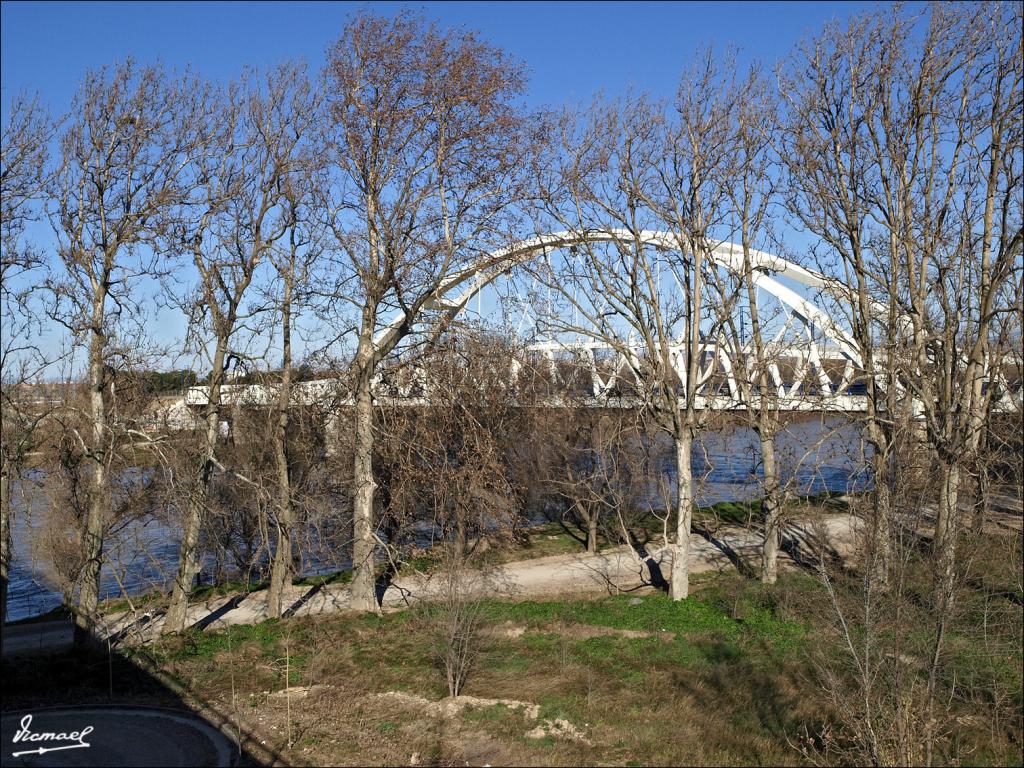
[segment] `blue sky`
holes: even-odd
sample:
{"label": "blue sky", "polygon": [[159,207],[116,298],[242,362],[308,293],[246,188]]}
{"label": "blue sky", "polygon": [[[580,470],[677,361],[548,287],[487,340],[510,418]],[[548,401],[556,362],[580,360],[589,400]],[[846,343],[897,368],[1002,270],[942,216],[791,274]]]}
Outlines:
{"label": "blue sky", "polygon": [[2,82],[4,109],[17,91],[37,91],[56,112],[68,104],[84,70],[132,56],[145,63],[160,60],[174,68],[190,63],[209,77],[228,78],[238,74],[245,65],[267,65],[299,56],[318,69],[327,45],[339,36],[348,14],[365,7],[387,15],[403,8],[419,9],[442,24],[472,28],[525,61],[531,71],[530,100],[537,105],[587,101],[600,89],[612,96],[631,86],[662,96],[671,96],[682,68],[702,46],[738,46],[745,58],[757,58],[769,66],[805,35],[818,31],[829,18],[844,19],[875,4],[848,2],[541,3],[459,2],[416,3],[242,2],[2,2]]}
{"label": "blue sky", "polygon": [[[805,36],[816,34],[831,19],[842,21],[875,3],[837,2],[543,3],[481,2],[390,3],[266,2],[4,2],[0,5],[2,110],[5,118],[11,99],[20,92],[36,93],[55,115],[67,109],[84,71],[130,57],[144,63],[160,61],[172,69],[191,64],[199,74],[222,81],[237,76],[245,66],[269,66],[286,59],[303,58],[315,72],[322,65],[326,47],[338,37],[349,15],[365,7],[389,16],[404,8],[419,10],[444,26],[467,26],[524,61],[529,71],[528,101],[533,106],[587,103],[598,91],[614,97],[633,87],[659,97],[672,97],[681,72],[701,49],[710,46],[718,52],[737,47],[740,65],[755,58],[769,69]],[[165,343],[184,332],[184,318],[166,313],[158,324]],[[31,235],[40,246],[46,237],[36,224]]]}

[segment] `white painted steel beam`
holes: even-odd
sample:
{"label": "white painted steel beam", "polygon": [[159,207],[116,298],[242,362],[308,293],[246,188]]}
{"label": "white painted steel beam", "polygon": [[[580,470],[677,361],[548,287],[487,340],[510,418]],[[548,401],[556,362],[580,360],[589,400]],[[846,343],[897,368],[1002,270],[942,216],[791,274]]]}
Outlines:
{"label": "white painted steel beam", "polygon": [[[772,408],[804,411],[863,411],[866,405],[864,396],[847,393],[862,362],[856,343],[830,315],[770,275],[781,275],[795,283],[824,292],[841,305],[848,305],[852,299],[851,290],[841,282],[766,252],[751,251],[752,280],[757,288],[775,297],[789,314],[786,324],[767,349],[771,356],[767,370],[773,385]],[[668,231],[642,231],[638,238],[625,229],[557,232],[530,238],[491,253],[482,263],[457,272],[444,281],[424,306],[456,315],[487,286],[520,265],[551,250],[592,243],[640,240],[643,244],[672,251],[681,251],[681,237]],[[542,356],[554,382],[558,377],[557,354],[570,354],[591,377],[588,398],[571,396],[572,403],[592,407],[637,407],[638,402],[612,395],[625,369],[637,374],[641,363],[640,348],[626,342],[615,346],[594,340],[568,343],[542,342],[528,346],[525,351]],[[759,406],[757,395],[751,403],[742,402],[735,377],[737,361],[733,361],[724,345],[703,343],[697,390],[697,407],[730,410]],[[349,407],[352,401],[338,380],[319,380],[293,384],[294,403],[335,409]],[[225,385],[221,390],[225,405],[260,408],[276,402],[276,388],[264,385]],[[393,387],[396,395],[385,394],[378,376],[376,401],[381,405],[429,405],[427,396],[413,396],[414,383],[425,394],[429,394],[429,372],[416,370],[413,383]],[[714,262],[735,274],[741,274],[744,263],[742,247],[723,241],[710,251]],[[374,335],[378,349],[393,342],[406,321],[405,313],[399,311]],[[795,319],[802,323],[808,335],[807,343],[783,344],[782,337]],[[1000,406],[1021,410],[1021,387],[1011,390],[1003,379]],[[684,344],[672,344],[669,355],[682,383],[686,381]],[[183,403],[197,407],[207,403],[207,389],[195,386],[186,392]],[[715,381],[716,363],[718,375],[724,375],[729,394],[705,392],[710,381]],[[611,367],[602,378],[595,358],[598,351],[612,352]],[[509,382],[514,383],[524,367],[523,360],[509,360]],[[778,363],[786,358],[796,362],[791,379],[786,383]],[[826,368],[825,361],[842,362],[836,381]],[[568,396],[548,398],[547,407],[568,403]],[[817,393],[810,393],[805,383],[812,372]],[[812,339],[812,327],[829,343],[823,344]],[[881,317],[885,308],[876,305]]]}

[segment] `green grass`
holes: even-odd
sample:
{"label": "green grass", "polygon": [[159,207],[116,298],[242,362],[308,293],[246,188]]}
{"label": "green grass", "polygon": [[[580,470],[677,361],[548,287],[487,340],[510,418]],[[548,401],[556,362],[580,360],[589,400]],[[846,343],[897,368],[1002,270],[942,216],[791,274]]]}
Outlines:
{"label": "green grass", "polygon": [[[274,621],[222,631],[192,632],[148,646],[145,652],[170,676],[204,700],[225,702],[231,686],[246,703],[245,716],[277,723],[278,731],[263,732],[268,739],[280,738],[281,701],[260,694],[283,690],[286,647],[291,654],[290,686],[316,684],[336,693],[321,700],[312,695],[293,711],[301,738],[289,760],[328,764],[360,762],[405,763],[413,751],[438,763],[547,764],[772,764],[800,762],[791,744],[804,728],[815,734],[836,717],[809,661],[843,653],[825,618],[822,587],[813,576],[787,572],[770,588],[734,575],[704,575],[693,580],[691,598],[675,603],[662,594],[644,594],[634,606],[631,594],[569,601],[486,602],[482,609],[486,631],[476,643],[480,652],[463,693],[469,696],[516,699],[540,704],[540,720],[566,719],[594,742],[592,747],[550,736],[535,740],[524,735],[533,725],[507,706],[472,707],[442,728],[414,708],[370,696],[383,691],[404,691],[436,701],[448,693],[433,647],[435,629],[427,612],[412,611],[376,616],[335,615]],[[971,690],[973,694],[953,701],[965,724],[957,732],[975,763],[1019,763],[1020,656],[1004,621],[1001,634],[982,638],[950,631],[947,691]],[[905,639],[913,654],[926,638],[924,611]],[[47,678],[44,666],[17,671],[32,690]],[[97,690],[106,696],[106,667],[102,663],[92,672]],[[969,591],[960,602],[966,616],[978,611]],[[510,622],[527,628],[514,638],[501,632]],[[838,581],[836,589],[855,598],[854,584]],[[1018,604],[1000,598],[990,602],[1006,612]],[[637,630],[653,636],[627,638],[614,630]],[[1002,719],[986,717],[998,709]]]}
{"label": "green grass", "polygon": [[167,658],[174,660],[193,659],[199,661],[209,661],[221,653],[229,651],[231,645],[255,644],[265,651],[264,655],[274,658],[278,647],[283,641],[285,625],[281,621],[269,620],[255,625],[235,625],[226,630],[213,632],[198,630],[190,630],[174,641]]}
{"label": "green grass", "polygon": [[695,524],[699,525],[713,522],[728,525],[745,526],[759,519],[761,511],[761,504],[760,500],[739,502],[723,502],[699,508],[694,511],[693,519]]}
{"label": "green grass", "polygon": [[314,587],[335,584],[346,584],[351,582],[353,575],[352,570],[343,570],[326,574],[311,576],[293,578],[291,583],[295,586]]}
{"label": "green grass", "polygon": [[140,594],[132,596],[131,600],[123,597],[119,598],[111,598],[100,602],[100,609],[107,613],[116,613],[130,610],[133,606],[138,611],[163,605],[169,598],[168,594],[160,590],[151,590]]}
{"label": "green grass", "polygon": [[[487,602],[482,610],[487,624],[507,622],[524,623],[533,628],[517,638],[494,640],[480,662],[501,675],[528,673],[538,665],[557,657],[570,664],[593,667],[627,684],[642,684],[649,676],[676,668],[707,669],[752,653],[779,660],[798,656],[806,631],[798,622],[776,616],[752,588],[743,587],[741,594],[709,584],[688,600],[675,603],[662,594],[646,595],[638,605],[630,605],[630,596],[613,596],[593,601]],[[407,683],[411,673],[417,682],[435,675],[430,633],[422,627],[423,619],[413,611],[395,614],[299,621],[268,621],[253,625],[239,625],[223,631],[191,631],[159,643],[154,649],[165,664],[188,667],[209,681],[224,676],[232,658],[276,669],[282,665],[287,644],[291,652],[292,684],[303,683],[303,672],[318,653],[331,654],[336,647],[347,646],[346,665],[376,675],[382,690]],[[653,638],[631,638],[612,636],[575,638],[567,628],[576,624],[655,633]],[[374,638],[387,638],[387,652],[382,654]]]}
{"label": "green grass", "polygon": [[[553,737],[529,739],[523,714],[501,706],[472,708],[440,724],[413,707],[372,694],[401,690],[436,701],[448,693],[434,648],[437,612],[413,610],[383,615],[330,615],[273,621],[164,639],[144,650],[165,672],[204,700],[225,703],[228,690],[246,698],[248,716],[280,725],[281,699],[260,695],[285,687],[283,660],[287,649],[291,656],[290,685],[319,685],[333,692],[322,701],[312,694],[291,712],[303,720],[297,751],[283,752],[282,762],[405,764],[416,750],[424,761],[442,764],[773,764],[801,762],[792,745],[799,734],[837,727],[838,716],[818,674],[824,662],[841,677],[850,668],[822,584],[810,573],[783,572],[776,585],[766,586],[733,573],[695,575],[688,600],[675,603],[662,593],[608,596],[591,600],[487,601],[481,606],[484,629],[474,646],[480,651],[463,693],[470,696],[515,699],[540,704],[541,719],[566,719],[593,741],[592,747]],[[1012,556],[999,556],[990,538],[976,542],[979,549],[955,601],[957,613],[947,632],[942,706],[950,706],[948,758],[980,764],[1021,764],[1022,689],[1021,606]],[[899,624],[878,628],[881,651],[892,646],[898,628],[901,649],[912,661],[900,669],[923,685],[931,626],[927,561],[909,559],[904,594],[909,595]],[[834,590],[855,620],[861,594],[856,573],[836,574]],[[13,682],[33,690],[49,678],[46,665],[18,670]],[[567,546],[568,535],[548,526],[539,532],[542,541]],[[102,663],[86,675],[105,696],[108,675]],[[509,623],[527,629],[515,637],[506,632]],[[624,636],[618,629],[650,633],[645,637]],[[279,739],[280,729],[263,735]]]}
{"label": "green grass", "polygon": [[569,622],[620,629],[650,632],[667,632],[685,636],[710,636],[735,643],[767,642],[784,652],[793,652],[804,635],[804,628],[797,622],[780,618],[752,592],[732,600],[720,590],[710,586],[688,600],[675,602],[662,594],[645,595],[637,605],[629,604],[634,598],[627,595],[613,596],[594,601],[581,601],[572,603],[527,601],[515,603],[494,601],[486,606],[485,613],[490,621],[522,622],[535,627]]}
{"label": "green grass", "polygon": [[670,667],[703,670],[709,668],[709,658],[714,655],[705,651],[702,645],[681,637],[665,642],[657,638],[627,638],[606,636],[589,638],[574,644],[574,658],[579,662],[612,677],[620,679],[625,684],[644,684],[650,675],[660,674]]}

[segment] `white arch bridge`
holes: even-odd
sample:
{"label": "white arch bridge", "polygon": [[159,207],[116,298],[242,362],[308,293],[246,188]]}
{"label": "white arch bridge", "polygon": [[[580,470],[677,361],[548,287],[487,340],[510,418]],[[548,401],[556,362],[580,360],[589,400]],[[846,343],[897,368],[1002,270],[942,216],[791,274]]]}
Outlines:
{"label": "white arch bridge", "polygon": [[[850,289],[839,281],[766,252],[749,252],[752,283],[776,302],[778,329],[764,341],[765,359],[759,362],[751,341],[731,338],[723,343],[723,335],[702,342],[698,353],[699,373],[694,399],[697,409],[739,410],[762,405],[762,398],[770,398],[772,408],[787,411],[863,412],[867,406],[860,350],[850,334],[822,307],[779,280],[784,278],[842,307],[849,306]],[[498,372],[512,382],[540,374],[549,386],[544,405],[631,408],[641,405],[635,389],[645,351],[639,345],[622,338],[612,343],[595,334],[592,338],[530,342],[509,357],[507,370]],[[486,259],[447,278],[423,308],[455,317],[492,283],[527,262],[555,250],[602,243],[636,243],[665,251],[680,251],[679,238],[671,232],[604,230],[556,233],[534,237],[491,253]],[[374,381],[374,397],[378,406],[430,405],[430,371],[414,366],[397,376],[382,374]],[[337,409],[351,405],[351,398],[337,378],[294,383],[293,396],[296,405],[325,405]],[[264,407],[277,401],[277,388],[271,385],[228,385],[222,388],[223,403],[228,406]],[[996,378],[998,407],[1021,411],[1021,365],[1020,360],[1001,366]],[[743,250],[738,246],[724,241],[711,250],[713,265],[737,276],[744,272]],[[678,378],[677,393],[684,397],[686,343],[682,340],[668,345],[670,362]],[[374,342],[379,348],[393,342],[406,326],[406,315],[400,311],[375,334]],[[195,407],[207,405],[208,390],[200,385],[187,391],[184,404]],[[740,384],[749,381],[754,365],[763,365],[770,391]],[[884,308],[878,305],[879,317],[885,317]]]}

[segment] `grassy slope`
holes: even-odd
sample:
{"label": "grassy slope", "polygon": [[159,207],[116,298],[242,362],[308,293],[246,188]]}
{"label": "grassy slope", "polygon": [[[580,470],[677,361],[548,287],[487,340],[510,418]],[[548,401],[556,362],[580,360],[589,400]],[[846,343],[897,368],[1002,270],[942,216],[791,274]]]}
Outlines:
{"label": "grassy slope", "polygon": [[[414,752],[424,764],[773,764],[802,762],[796,745],[805,728],[814,734],[831,716],[816,677],[816,663],[840,652],[837,639],[823,619],[821,587],[808,574],[786,573],[772,589],[730,574],[698,576],[692,599],[675,604],[659,593],[611,596],[586,602],[487,602],[483,607],[484,635],[477,661],[464,693],[473,696],[524,700],[541,705],[541,718],[570,720],[593,744],[587,745],[549,736],[536,741],[524,735],[534,724],[504,707],[473,708],[454,718],[439,719],[416,708],[373,694],[399,690],[438,701],[447,691],[433,653],[431,629],[422,613],[411,611],[381,616],[332,615],[233,627],[225,632],[192,632],[137,651],[195,698],[208,703],[273,749],[288,764],[408,764]],[[993,634],[983,645],[971,636],[954,634],[949,644],[958,691],[972,693],[956,703],[962,724],[955,737],[972,764],[1021,764],[1021,663],[1019,642],[1000,645]],[[115,701],[159,703],[159,692],[149,680],[133,681],[127,662],[116,657],[112,677],[104,657],[87,663],[64,658],[5,670],[5,708],[31,703],[30,690],[39,703],[108,701],[111,684]],[[979,610],[1019,622],[1021,605],[1009,598],[984,607],[970,588],[961,596],[969,625]],[[293,744],[289,749],[284,696],[286,657],[290,686],[320,686],[307,696],[297,693],[291,703]],[[977,577],[996,588],[1013,577],[991,559]],[[644,637],[616,635],[616,630],[651,633]],[[1012,621],[1001,622],[1002,632],[1014,633]]]}
{"label": "grassy slope", "polygon": [[[290,685],[324,685],[292,708],[297,742],[285,753],[289,762],[407,764],[414,751],[429,762],[509,764],[773,764],[802,762],[796,745],[805,728],[814,734],[831,717],[815,677],[815,663],[840,651],[837,639],[819,620],[822,594],[814,578],[793,572],[772,589],[729,575],[699,577],[693,599],[674,604],[661,594],[623,595],[573,602],[489,602],[483,607],[486,635],[465,695],[517,699],[541,704],[541,718],[565,718],[594,742],[590,746],[556,738],[528,739],[522,714],[499,707],[471,709],[458,718],[442,721],[373,694],[400,690],[435,700],[445,696],[444,680],[432,652],[432,634],[422,615],[412,612],[376,617],[334,616],[233,628],[230,633],[195,633],[154,647],[157,663],[206,700],[218,700],[227,711],[233,671],[241,718],[266,737],[284,739],[285,724],[282,697],[267,695],[284,687],[283,658],[290,657]],[[963,725],[956,738],[977,764],[1020,764],[1020,666],[1019,651],[984,651],[956,635],[950,640],[954,674],[973,683],[971,698],[957,703]],[[992,726],[991,703],[1000,696],[1005,721],[998,733]],[[615,635],[612,629],[653,633],[646,638]]]}
{"label": "grassy slope", "polygon": [[[492,742],[490,762],[567,763],[598,761],[656,763],[781,762],[796,758],[785,740],[801,721],[813,715],[813,708],[804,709],[784,668],[801,665],[807,633],[798,622],[776,616],[757,593],[729,595],[718,585],[705,585],[694,600],[678,605],[659,594],[644,594],[639,605],[630,605],[631,596],[616,596],[590,602],[488,603],[484,608],[486,625],[501,629],[511,624],[527,627],[519,637],[489,636],[482,641],[482,652],[465,693],[476,696],[521,699],[541,704],[541,718],[562,717],[577,725],[595,742],[593,747],[548,738],[540,741],[526,739],[522,716],[499,708],[468,713],[464,719],[476,741]],[[230,688],[231,669],[247,669],[235,687],[255,712],[268,705],[264,691],[277,691],[284,686],[282,663],[288,645],[293,685],[330,685],[349,702],[367,694],[397,689],[439,700],[446,690],[433,658],[430,632],[415,612],[380,617],[337,617],[232,628],[230,650],[227,633],[193,634],[157,648],[160,663],[206,698]],[[417,739],[424,725],[417,713],[368,705],[365,713],[352,712],[353,719],[377,718],[375,739],[323,747],[337,736],[337,720],[322,728],[311,728],[291,753],[314,746],[322,762],[408,762],[410,739],[434,759],[457,759],[466,750],[466,733],[450,740]],[[577,625],[651,631],[654,637],[586,636]]]}
{"label": "grassy slope", "polygon": [[[424,615],[415,611],[379,616],[332,615],[233,627],[227,632],[193,632],[138,651],[197,699],[210,703],[293,764],[408,764],[414,752],[424,764],[774,764],[803,762],[798,747],[803,732],[817,733],[834,716],[819,686],[818,664],[843,657],[820,584],[806,573],[787,573],[770,589],[732,574],[697,576],[694,597],[680,604],[651,592],[566,602],[487,602],[483,607],[484,636],[465,695],[517,699],[540,704],[542,719],[565,718],[587,735],[589,745],[550,736],[534,741],[521,714],[499,706],[471,708],[454,718],[440,719],[410,705],[374,695],[399,690],[438,701],[447,691],[434,654],[432,629]],[[957,600],[959,617],[948,639],[948,675],[944,681],[958,724],[950,742],[972,764],[1020,764],[1024,708],[1019,581],[1019,539],[1006,538],[1016,549],[1016,557],[997,556],[989,538],[964,545],[971,573]],[[49,704],[72,689],[74,700],[108,700],[111,677],[104,658],[88,665],[62,660],[4,671],[9,690],[33,692]],[[912,663],[927,656],[927,570],[922,568],[907,581],[921,609],[904,619],[905,650]],[[580,545],[554,525],[534,532],[530,555],[556,554]],[[142,683],[133,689],[125,663],[112,674],[115,696],[132,702],[158,694]],[[288,746],[284,696],[286,658],[291,686],[318,686],[307,696],[297,693],[291,703],[293,745]],[[715,510],[715,519],[745,518],[750,510],[736,505]],[[856,577],[837,586],[851,602],[856,599]],[[30,699],[5,697],[5,709]],[[620,630],[651,636],[625,636]]]}

